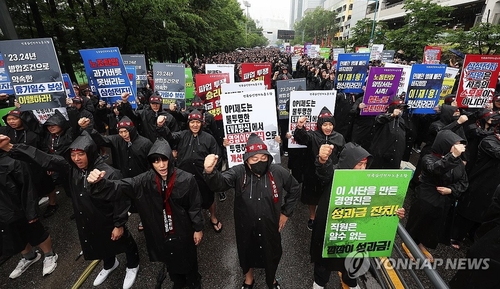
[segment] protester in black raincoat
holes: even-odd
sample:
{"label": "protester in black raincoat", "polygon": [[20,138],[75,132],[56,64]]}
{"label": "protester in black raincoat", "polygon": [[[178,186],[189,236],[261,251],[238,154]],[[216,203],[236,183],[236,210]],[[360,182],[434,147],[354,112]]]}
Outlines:
{"label": "protester in black raincoat", "polygon": [[350,112],[353,105],[355,101],[355,96],[351,93],[346,93],[338,90],[336,96],[335,108],[334,113],[336,120],[336,125],[335,130],[339,133],[343,135],[346,141],[350,141],[351,136],[352,132],[353,118]]}
{"label": "protester in black raincoat", "polygon": [[500,288],[500,278],[497,277],[500,270],[500,185],[495,190],[491,203],[484,216],[483,223],[476,232],[474,244],[470,248],[465,257],[480,265],[479,268],[471,268],[470,264],[467,268],[458,271],[450,282],[450,289],[493,289]]}
{"label": "protester in black raincoat", "polygon": [[[279,286],[275,279],[275,275],[282,253],[280,232],[293,211],[300,192],[299,184],[283,166],[272,164],[272,157],[263,141],[255,134],[251,134],[243,156],[244,164],[238,165],[222,173],[214,169],[218,158],[215,154],[207,156],[205,160],[205,180],[212,190],[225,191],[234,188],[234,213],[237,249],[240,265],[245,275],[245,280],[242,288],[249,289],[253,288],[254,283],[253,268],[265,268],[267,287],[275,289]],[[286,197],[283,191],[287,192]]]}
{"label": "protester in black raincoat", "polygon": [[176,121],[172,115],[162,110],[162,97],[154,95],[149,100],[150,105],[141,110],[133,111],[131,106],[128,100],[129,95],[130,94],[126,93],[122,95],[122,103],[121,105],[125,115],[129,117],[138,127],[139,133],[143,136],[147,138],[153,143],[156,141],[157,137],[156,128],[156,124],[158,116],[162,115],[167,118],[167,124],[169,128],[172,132],[178,131],[178,125]]}
{"label": "protester in black raincoat", "polygon": [[352,127],[351,141],[355,143],[360,144],[364,149],[369,150],[372,142],[374,121],[375,116],[365,116],[360,114],[362,109],[366,106],[363,102],[363,94],[358,94],[354,103],[351,108],[350,113],[353,116]]}
{"label": "protester in black raincoat", "polygon": [[176,165],[177,167],[194,175],[196,181],[202,197],[202,208],[210,210],[210,221],[215,232],[221,232],[222,226],[216,215],[214,196],[214,192],[208,187],[203,178],[204,161],[206,156],[210,154],[214,154],[221,156],[219,147],[214,137],[203,130],[203,117],[199,111],[195,110],[188,115],[188,123],[189,129],[178,132],[172,132],[170,131],[164,118],[158,118],[158,134],[168,141],[171,147],[177,147],[177,154]]}
{"label": "protester in black raincoat", "polygon": [[1,148],[16,158],[34,161],[47,170],[56,171],[67,176],[69,180],[69,187],[81,246],[86,260],[104,259],[104,268],[98,276],[96,282],[104,271],[104,279],[101,278],[101,283],[105,280],[110,271],[115,269],[117,261],[115,255],[123,252],[127,253],[127,269],[138,268],[139,258],[136,243],[126,228],[127,214],[130,204],[125,198],[120,198],[109,200],[100,197],[99,193],[104,194],[114,188],[106,187],[99,188],[91,187],[87,180],[88,173],[94,168],[107,172],[106,178],[115,179],[122,177],[119,172],[105,163],[98,153],[97,146],[85,131],[84,134],[76,138],[74,142],[69,146],[69,150],[65,157],[53,154],[47,154],[33,147],[22,144],[8,145]]}
{"label": "protester in black raincoat", "polygon": [[426,249],[426,247],[435,249],[439,243],[447,238],[449,243],[449,236],[443,236],[445,232],[445,224],[450,208],[454,205],[457,198],[466,190],[469,185],[464,164],[459,156],[465,151],[465,140],[456,134],[449,130],[443,130],[438,133],[432,147],[432,153],[425,155],[422,159],[422,172],[420,175],[420,184],[416,189],[416,198],[412,205],[406,228],[413,240],[417,243],[424,254],[432,261],[432,256]]}
{"label": "protester in black raincoat", "polygon": [[500,171],[500,134],[495,133],[484,138],[479,145],[477,158],[476,162],[469,175],[469,186],[467,190],[460,198],[456,210],[457,214],[453,226],[451,241],[453,246],[458,249],[461,241],[466,237],[468,232],[472,238],[474,236],[474,232],[483,220],[486,211],[492,200],[492,195],[497,187],[500,183],[500,179],[498,174]]}
{"label": "protester in black raincoat", "polygon": [[159,139],[153,145],[148,155],[148,161],[152,164],[152,168],[146,172],[132,178],[128,178],[118,181],[102,180],[102,172],[97,170],[91,173],[88,181],[101,192],[100,188],[113,187],[107,198],[114,198],[116,194],[125,194],[133,200],[144,224],[144,231],[150,262],[165,262],[171,279],[174,283],[174,288],[183,288],[188,285],[190,289],[201,288],[200,282],[201,277],[198,271],[196,247],[199,243],[203,235],[202,231],[204,223],[201,207],[201,197],[195,180],[192,174],[174,167],[171,148],[165,140]]}
{"label": "protester in black raincoat", "polygon": [[332,114],[328,108],[323,107],[318,117],[316,130],[308,130],[304,127],[307,117],[301,117],[297,122],[297,126],[294,133],[294,139],[299,144],[307,146],[307,158],[303,160],[303,166],[306,167],[302,189],[301,201],[309,206],[309,219],[307,225],[310,231],[314,222],[316,208],[323,190],[323,186],[318,181],[315,171],[315,160],[320,148],[322,144],[330,144],[334,145],[334,151],[331,155],[332,161],[336,164],[338,161],[338,156],[345,144],[344,137],[339,133],[335,131],[335,120]]}
{"label": "protester in black raincoat", "polygon": [[404,102],[400,100],[395,100],[388,105],[387,112],[376,116],[373,131],[373,136],[372,143],[370,147],[370,151],[373,156],[373,162],[371,167],[374,169],[399,169],[401,166],[401,162],[406,146],[406,131],[405,122],[402,116],[403,110],[406,108]]}

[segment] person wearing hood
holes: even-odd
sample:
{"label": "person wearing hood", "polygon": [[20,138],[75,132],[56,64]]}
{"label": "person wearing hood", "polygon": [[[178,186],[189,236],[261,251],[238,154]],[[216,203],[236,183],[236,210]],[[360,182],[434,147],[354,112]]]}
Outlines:
{"label": "person wearing hood", "polygon": [[[108,129],[108,135],[114,135],[118,134],[117,126],[120,121],[124,116],[123,110],[121,106],[121,101],[117,101],[111,106],[107,105],[105,101],[100,100],[97,109],[96,107],[95,120],[96,122],[100,122],[106,125]],[[104,132],[98,130],[100,133]]]}
{"label": "person wearing hood", "polygon": [[376,116],[373,131],[373,139],[370,148],[373,158],[372,169],[398,169],[401,167],[401,163],[406,146],[406,128],[404,119],[402,118],[403,110],[407,107],[402,100],[396,100],[391,102],[387,108],[387,112]]}
{"label": "person wearing hood", "polygon": [[[328,214],[328,209],[330,202],[331,190],[334,172],[335,169],[346,169],[363,170],[370,167],[373,161],[373,157],[361,146],[354,143],[348,142],[340,154],[338,164],[334,164],[330,156],[334,150],[332,145],[325,144],[321,146],[315,163],[316,169],[316,173],[319,179],[324,185],[324,187],[316,213],[315,221],[312,232],[310,250],[311,260],[314,264],[314,280],[313,289],[321,289],[325,287],[329,280],[332,271],[340,271],[342,274],[342,282],[349,286],[349,288],[360,288],[357,284],[357,280],[350,278],[345,267],[345,258],[322,258],[323,244]],[[400,219],[404,217],[405,212],[404,208],[399,208],[396,213]]]}
{"label": "person wearing hood", "polygon": [[326,144],[334,145],[334,151],[331,155],[332,161],[337,164],[339,155],[345,144],[345,139],[341,134],[335,131],[335,118],[327,107],[323,107],[317,119],[317,126],[315,130],[306,130],[305,125],[307,117],[303,116],[298,119],[296,128],[294,134],[295,141],[299,144],[307,146],[307,159],[304,160],[305,171],[304,180],[302,187],[302,192],[301,201],[305,204],[309,205],[309,219],[307,225],[308,229],[311,230],[314,222],[316,208],[323,189],[322,185],[318,181],[315,171],[315,159],[319,152],[321,145]]}
{"label": "person wearing hood", "polygon": [[219,157],[214,154],[206,156],[204,164],[204,177],[209,187],[216,191],[226,191],[234,187],[234,213],[237,248],[240,266],[245,276],[242,289],[254,289],[254,281],[253,268],[265,268],[267,286],[271,289],[277,289],[281,288],[275,278],[275,274],[282,254],[281,239],[280,233],[294,209],[300,193],[300,186],[287,169],[279,165],[272,164],[273,157],[269,152],[265,143],[253,132],[249,137],[243,157],[244,163],[233,167],[221,173],[215,169]]}
{"label": "person wearing hood", "polygon": [[352,124],[351,137],[350,141],[361,145],[364,149],[369,150],[370,146],[372,142],[374,121],[375,117],[373,116],[369,116],[361,115],[361,110],[367,106],[363,101],[364,97],[364,93],[359,94],[355,95],[355,100],[353,104],[349,113],[352,117]]}
{"label": "person wearing hood", "polygon": [[[455,203],[458,198],[466,191],[469,184],[463,161],[460,157],[465,151],[466,141],[462,138],[450,130],[442,130],[437,135],[431,148],[432,153],[425,155],[422,159],[422,171],[419,177],[421,182],[415,191],[416,197],[411,207],[409,217],[406,225],[406,229],[412,238],[429,260],[433,263],[433,258],[426,248],[435,249],[439,242],[449,244],[450,236],[446,236],[449,224],[445,225],[450,209]],[[413,257],[403,242],[403,248],[411,260]]]}
{"label": "person wearing hood", "polygon": [[67,106],[67,110],[76,110],[77,115],[77,119],[86,118],[90,121],[88,126],[90,131],[94,126],[94,118],[93,114],[94,110],[94,105],[89,105],[93,108],[91,112],[86,106],[89,101],[86,102],[83,98],[77,96],[73,98],[67,98],[66,100]]}
{"label": "person wearing hood", "polygon": [[7,137],[0,138],[0,149],[10,153],[8,154],[15,158],[29,159],[37,163],[46,170],[55,171],[65,175],[70,179],[69,186],[80,243],[86,260],[104,259],[104,267],[98,275],[93,284],[97,286],[104,282],[110,273],[118,267],[119,263],[115,255],[126,251],[127,259],[126,277],[122,288],[130,288],[133,284],[139,268],[139,258],[137,246],[132,236],[125,226],[127,220],[130,203],[124,198],[109,199],[101,198],[101,195],[110,194],[111,187],[93,187],[87,182],[88,173],[94,169],[108,172],[105,178],[116,179],[122,177],[118,171],[105,163],[98,153],[98,148],[86,131],[85,132],[71,143],[65,157],[55,154],[48,154],[31,146],[23,144],[11,144]]}
{"label": "person wearing hood", "polygon": [[214,191],[210,190],[203,178],[204,161],[206,156],[212,154],[221,156],[221,151],[214,137],[201,129],[204,126],[202,113],[194,109],[188,116],[188,123],[189,129],[177,132],[171,132],[167,125],[165,117],[159,117],[157,124],[158,134],[168,141],[171,147],[177,147],[177,152],[176,167],[193,174],[198,185],[202,198],[202,208],[210,211],[210,221],[215,232],[219,233],[222,229],[222,225],[216,214],[216,204],[214,201]]}
{"label": "person wearing hood", "polygon": [[128,99],[130,95],[129,93],[124,93],[121,95],[122,101],[121,105],[125,115],[129,117],[138,127],[139,133],[143,136],[147,138],[153,143],[155,142],[158,137],[156,130],[156,126],[157,120],[160,115],[164,116],[167,120],[167,124],[169,128],[172,132],[178,131],[178,126],[177,122],[174,117],[170,114],[163,111],[162,106],[162,99],[160,96],[156,95],[151,96],[149,100],[149,106],[145,107],[144,109],[140,110],[133,111]]}
{"label": "person wearing hood", "polygon": [[[99,188],[110,187],[114,189],[104,192],[109,193],[106,197],[111,199],[124,194],[133,200],[144,224],[144,231],[150,262],[163,262],[166,266],[175,289],[180,289],[187,286],[191,289],[201,289],[201,277],[198,272],[197,253],[197,245],[202,241],[204,221],[201,209],[201,196],[195,179],[192,174],[175,167],[173,160],[172,151],[167,141],[159,138],[150,149],[147,159],[151,166],[149,170],[137,176],[116,181],[112,181],[106,178],[107,173],[97,169],[90,173],[88,180],[92,187]],[[163,269],[158,278],[157,288],[161,288]]]}
{"label": "person wearing hood", "polygon": [[[12,159],[8,154],[0,150],[0,255],[5,256],[11,256],[20,252],[22,257],[15,269],[10,273],[9,278],[14,279],[19,277],[33,264],[41,258],[41,254],[35,251],[33,247],[38,246],[44,254],[43,271],[43,276],[50,274],[54,271],[57,266],[58,255],[53,252],[52,245],[52,241],[49,234],[39,219],[38,204],[38,198],[34,185],[31,181],[32,173],[27,163],[17,160]],[[8,143],[9,137],[0,134],[0,143],[4,142]]]}

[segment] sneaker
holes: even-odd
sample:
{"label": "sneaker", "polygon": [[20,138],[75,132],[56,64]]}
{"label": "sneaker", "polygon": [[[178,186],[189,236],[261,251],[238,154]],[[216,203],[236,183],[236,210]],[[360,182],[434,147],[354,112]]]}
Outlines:
{"label": "sneaker", "polygon": [[361,289],[359,285],[354,286],[356,287],[349,287],[349,289]]}
{"label": "sneaker", "polygon": [[45,276],[52,273],[55,269],[57,266],[58,255],[56,254],[52,255],[54,256],[45,257],[43,263],[43,276]]}
{"label": "sneaker", "polygon": [[288,152],[286,150],[283,155],[286,157],[288,157]]}
{"label": "sneaker", "polygon": [[278,282],[279,281],[275,281],[275,283],[273,285],[273,289],[282,289],[282,288]]}
{"label": "sneaker", "polygon": [[219,195],[219,200],[220,202],[224,202],[227,198],[226,194],[224,193],[226,192],[220,192]]}
{"label": "sneaker", "polygon": [[319,285],[315,282],[313,284],[313,289],[324,289],[324,287]]}
{"label": "sneaker", "polygon": [[309,219],[307,224],[307,228],[311,231],[313,230],[314,221],[313,219]]}
{"label": "sneaker", "polygon": [[58,204],[54,205],[48,205],[43,215],[44,218],[47,218],[51,216],[56,212],[58,208]]}
{"label": "sneaker", "polygon": [[115,262],[112,268],[108,269],[109,270],[103,269],[102,269],[96,278],[93,283],[93,286],[97,286],[103,283],[107,278],[110,273],[116,269],[119,265],[119,261],[115,258]]}
{"label": "sneaker", "polygon": [[36,257],[35,258],[31,260],[27,260],[24,258],[21,259],[16,267],[9,276],[9,278],[13,279],[17,278],[23,274],[31,265],[41,259],[41,255],[40,253],[36,253]]}
{"label": "sneaker", "polygon": [[123,285],[123,289],[127,289],[131,288],[134,283],[139,269],[139,264],[137,267],[133,268],[126,268],[126,274]]}

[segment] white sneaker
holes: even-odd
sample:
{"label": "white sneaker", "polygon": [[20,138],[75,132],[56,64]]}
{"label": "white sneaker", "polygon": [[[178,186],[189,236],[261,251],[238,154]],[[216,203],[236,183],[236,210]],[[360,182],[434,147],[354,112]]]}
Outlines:
{"label": "white sneaker", "polygon": [[36,257],[35,258],[31,260],[27,260],[24,258],[21,259],[16,267],[9,276],[9,278],[13,279],[17,278],[23,274],[31,265],[41,259],[41,255],[40,253],[36,253]]}
{"label": "white sneaker", "polygon": [[325,287],[318,285],[315,281],[313,284],[313,289],[322,289]]}
{"label": "white sneaker", "polygon": [[56,254],[52,255],[54,256],[45,257],[43,263],[43,276],[50,274],[54,271],[57,266],[58,255]]}
{"label": "white sneaker", "polygon": [[139,264],[137,267],[133,268],[126,268],[126,274],[123,285],[123,289],[127,289],[131,288],[134,283],[139,269]]}
{"label": "white sneaker", "polygon": [[103,283],[107,278],[110,273],[116,269],[119,265],[119,261],[115,258],[115,262],[112,268],[108,269],[109,270],[103,269],[102,269],[94,281],[93,286],[97,286]]}
{"label": "white sneaker", "polygon": [[349,287],[349,289],[361,289],[359,285],[358,285],[354,287]]}

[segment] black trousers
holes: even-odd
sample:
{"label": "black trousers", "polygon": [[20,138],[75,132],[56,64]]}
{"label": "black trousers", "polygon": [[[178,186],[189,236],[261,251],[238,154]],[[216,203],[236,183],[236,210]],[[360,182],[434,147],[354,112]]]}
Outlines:
{"label": "black trousers", "polygon": [[[314,280],[317,285],[324,287],[328,283],[332,271],[325,267],[319,264],[315,263],[314,266]],[[344,269],[340,271],[342,274],[342,281],[347,285],[350,287],[356,287],[357,285],[357,281],[358,280],[349,278],[347,271]]]}
{"label": "black trousers", "polygon": [[[136,268],[139,264],[139,257],[138,248],[136,243],[131,234],[126,230],[125,229],[124,236],[122,236],[122,238],[126,238],[126,247],[125,251],[127,263],[127,268]],[[115,260],[115,256],[114,256],[103,259],[104,265],[104,269],[108,270],[112,268],[114,264]]]}

